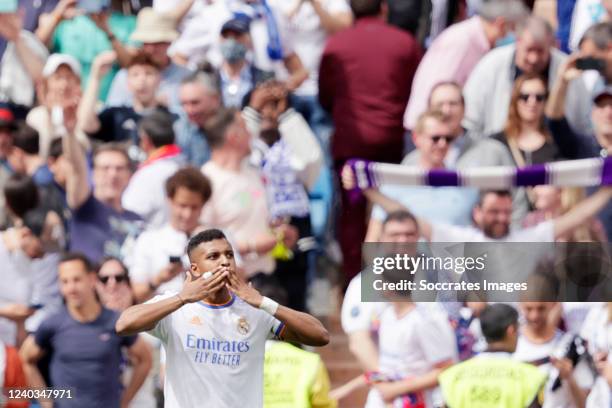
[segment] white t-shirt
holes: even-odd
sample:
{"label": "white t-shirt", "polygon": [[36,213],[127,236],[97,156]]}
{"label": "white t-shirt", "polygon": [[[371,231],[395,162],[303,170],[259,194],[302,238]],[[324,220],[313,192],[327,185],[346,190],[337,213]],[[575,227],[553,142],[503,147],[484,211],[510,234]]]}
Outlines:
{"label": "white t-shirt", "polygon": [[[211,160],[202,167],[202,172],[210,179],[212,186],[212,196],[202,211],[201,224],[227,230],[237,242],[249,242],[264,234],[269,233],[269,215],[265,189],[258,172],[251,167],[245,161],[239,172],[230,171],[220,167]],[[244,266],[247,277],[252,276],[258,272],[267,273],[272,273],[275,267],[275,261],[268,255],[262,255],[253,259],[245,257]]]}
{"label": "white t-shirt", "polygon": [[[605,303],[601,303],[596,306],[591,308],[581,328],[581,336],[587,340],[589,351],[592,355],[599,352],[608,352],[607,363],[612,365],[612,327],[608,315],[608,305]],[[612,403],[612,392],[605,378],[598,376],[593,387],[588,396],[586,403],[586,408],[610,407]]]}
{"label": "white t-shirt", "polygon": [[[555,381],[558,377],[558,370],[549,363],[537,366],[540,370],[548,375],[548,379],[544,393],[544,403],[543,408],[575,408],[576,406],[573,399],[568,385],[563,381],[560,387],[553,391],[552,387]],[[525,362],[529,362],[552,356],[556,350],[563,338],[563,333],[557,330],[554,336],[548,342],[539,344],[534,343],[521,334],[519,337],[516,350],[513,356],[516,359]],[[584,361],[580,361],[574,369],[574,377],[579,386],[584,389],[590,388],[593,383],[593,378],[588,367],[584,363]]]}
{"label": "white t-shirt", "polygon": [[[207,406],[218,408],[253,407],[263,407],[263,372],[265,344],[268,337],[280,334],[284,325],[268,313],[253,307],[234,295],[231,300],[224,305],[211,305],[201,302],[187,304],[163,319],[149,333],[162,341],[166,352],[166,371],[164,387],[165,408],[185,408]],[[167,293],[151,299],[148,303],[153,303],[175,295],[177,293]]]}
{"label": "white t-shirt", "polygon": [[341,322],[343,330],[347,335],[355,332],[364,330],[373,331],[377,330],[380,320],[380,316],[383,311],[388,305],[386,302],[361,302],[361,273],[359,273],[350,282],[344,297],[341,312]]}
{"label": "white t-shirt", "polygon": [[[299,95],[318,95],[318,75],[321,58],[324,50],[328,35],[311,3],[298,0],[268,0],[268,4],[287,20],[287,30],[293,41],[293,45],[304,66],[309,72],[309,78],[294,92]],[[346,0],[325,0],[320,2],[325,10],[331,14],[344,13],[351,13],[350,8]],[[299,9],[295,12],[297,5],[301,2]]]}
{"label": "white t-shirt", "polygon": [[[388,307],[382,312],[379,334],[379,363],[381,373],[398,378],[421,376],[432,370],[436,364],[449,360],[458,361],[458,357],[454,332],[445,314],[441,312],[434,312],[429,308],[418,305],[411,311],[403,317],[398,317],[394,307]],[[366,408],[385,408],[386,406],[377,391],[372,389],[368,395]],[[433,390],[427,390],[424,394],[427,408],[432,407],[435,401]]]}
{"label": "white t-shirt", "polygon": [[495,239],[485,236],[482,230],[472,227],[463,227],[441,224],[432,224],[432,236],[431,242],[554,242],[554,221],[545,221],[533,227],[522,229],[513,229],[507,236],[502,239]]}
{"label": "white t-shirt", "polygon": [[[182,257],[183,265],[185,270],[188,268],[189,262],[185,252],[189,239],[186,233],[174,229],[169,223],[161,228],[153,230],[148,230],[142,233],[137,239],[132,256],[127,263],[131,280],[135,283],[148,283],[159,273],[161,269],[169,265],[169,256],[178,256]],[[159,286],[157,293],[163,293],[167,291],[174,291],[178,292],[182,289],[185,278],[185,274],[181,273],[169,281]]]}
{"label": "white t-shirt", "polygon": [[181,168],[181,161],[176,156],[158,160],[141,168],[133,174],[127,187],[122,196],[122,205],[124,209],[134,212],[142,217],[147,222],[147,228],[158,228],[164,225],[168,220],[168,201],[165,189],[165,181]]}
{"label": "white t-shirt", "polygon": [[581,332],[583,325],[590,311],[598,307],[604,303],[601,302],[561,302],[562,310],[562,315],[568,332],[579,334]]}

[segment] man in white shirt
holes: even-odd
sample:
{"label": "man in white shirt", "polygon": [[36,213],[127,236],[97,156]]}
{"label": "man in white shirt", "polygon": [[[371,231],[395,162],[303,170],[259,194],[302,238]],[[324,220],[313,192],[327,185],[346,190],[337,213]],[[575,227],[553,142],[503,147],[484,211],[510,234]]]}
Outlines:
{"label": "man in white shirt", "polygon": [[185,168],[178,171],[168,179],[165,184],[166,194],[170,210],[169,221],[159,229],[146,231],[137,239],[133,255],[128,265],[134,293],[137,299],[144,300],[155,294],[160,294],[166,291],[181,291],[184,279],[183,271],[189,263],[181,259],[190,236],[194,234],[199,226],[199,219],[204,205],[211,196],[211,184],[207,177],[195,168]]}
{"label": "man in white shirt", "polygon": [[147,158],[133,175],[126,189],[122,195],[122,207],[134,212],[142,217],[147,224],[147,228],[159,228],[168,222],[168,211],[164,186],[167,179],[183,166],[184,160],[180,149],[175,143],[175,135],[173,129],[173,116],[163,109],[157,109],[142,119],[139,125],[139,147],[145,153]]}
{"label": "man in white shirt", "polygon": [[266,338],[272,334],[289,341],[295,341],[314,346],[323,346],[329,342],[329,333],[315,317],[279,305],[269,298],[262,297],[260,293],[237,276],[233,249],[221,231],[213,229],[201,232],[192,238],[186,248],[191,263],[187,278],[181,291],[160,296],[144,304],[134,306],[123,312],[116,325],[117,332],[122,335],[148,331],[163,342],[167,355],[167,368],[164,387],[166,408],[185,408],[201,406],[202,401],[213,407],[238,407],[248,403],[248,407],[263,407],[263,368]]}
{"label": "man in white shirt", "polygon": [[[378,369],[378,354],[377,347],[373,339],[373,332],[377,332],[381,314],[388,304],[384,302],[361,302],[361,272],[350,281],[344,297],[341,313],[342,328],[349,338],[349,348],[365,371],[374,371]],[[417,242],[419,235],[417,223],[413,215],[406,211],[397,211],[388,215],[382,226],[382,232],[379,242],[400,243]]]}
{"label": "man in white shirt", "polygon": [[[504,190],[486,190],[481,192],[478,204],[473,208],[473,216],[476,226],[462,227],[431,223],[421,218],[417,218],[421,235],[429,241],[436,242],[552,242],[568,233],[598,213],[601,209],[605,207],[612,196],[612,188],[603,185],[597,192],[581,202],[563,215],[530,228],[511,230],[512,198],[510,191]],[[404,206],[385,196],[376,189],[368,189],[363,192],[369,200],[382,206],[387,212],[405,208]],[[348,171],[343,171],[343,183],[346,188],[351,188],[354,184],[354,180]]]}

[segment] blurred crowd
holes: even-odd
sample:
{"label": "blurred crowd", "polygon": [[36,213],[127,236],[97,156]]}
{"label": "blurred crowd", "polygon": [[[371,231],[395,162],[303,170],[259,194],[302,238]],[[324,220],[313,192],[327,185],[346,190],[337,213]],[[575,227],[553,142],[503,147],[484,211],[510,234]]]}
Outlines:
{"label": "blurred crowd", "polygon": [[[460,407],[479,406],[612,407],[612,308],[607,303],[526,303],[487,305],[479,302],[422,304],[407,300],[368,304],[361,301],[362,242],[593,242],[606,254],[612,234],[612,191],[608,188],[559,188],[550,185],[491,192],[457,187],[383,186],[354,199],[345,188],[355,181],[342,172],[347,160],[356,158],[415,167],[423,170],[540,165],[555,161],[608,156],[612,151],[612,0],[19,0],[17,11],[0,12],[0,384],[6,387],[59,387],[79,390],[78,400],[55,401],[55,407],[155,407],[162,403],[164,351],[152,336],[118,337],[113,328],[118,312],[168,290],[180,291],[189,263],[184,250],[190,237],[207,228],[221,228],[233,244],[242,277],[294,310],[314,310],[323,290],[331,285],[345,294],[341,320],[351,350],[366,374],[329,397],[330,381],[322,360],[315,354],[273,343],[267,351],[303,365],[282,367],[282,358],[266,358],[265,407],[334,406],[358,387],[371,387],[366,407]],[[511,373],[494,385],[482,380],[468,386],[460,382],[479,370],[463,364],[489,364],[495,352],[504,356],[488,369]],[[312,380],[291,383],[279,373],[292,371]],[[300,395],[300,402],[282,403],[281,393]],[[557,351],[578,348],[577,357]],[[0,401],[19,408],[29,402]],[[524,361],[537,371],[513,364]]]}

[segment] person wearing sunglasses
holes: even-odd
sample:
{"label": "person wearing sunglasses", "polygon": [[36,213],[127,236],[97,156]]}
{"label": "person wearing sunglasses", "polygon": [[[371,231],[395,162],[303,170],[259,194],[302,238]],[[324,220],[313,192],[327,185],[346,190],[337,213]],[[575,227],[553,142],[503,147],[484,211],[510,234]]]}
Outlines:
{"label": "person wearing sunglasses", "polygon": [[134,298],[132,291],[127,268],[119,259],[112,257],[108,257],[103,260],[100,265],[97,272],[98,281],[96,284],[96,291],[102,303],[108,308],[112,310],[121,311],[134,304]]}
{"label": "person wearing sunglasses", "polygon": [[[382,186],[380,190],[382,194],[399,201],[415,215],[433,220],[442,218],[445,223],[456,225],[469,225],[471,221],[471,209],[477,199],[477,193],[471,189],[461,189],[454,187],[435,187]],[[452,116],[437,110],[431,110],[422,114],[417,121],[413,131],[413,141],[416,147],[415,153],[408,155],[401,164],[420,168],[425,171],[435,169],[442,169],[447,168],[449,152],[458,135],[455,128]],[[375,206],[369,223],[366,241],[378,242],[386,214],[380,206]]]}
{"label": "person wearing sunglasses", "polygon": [[508,149],[517,167],[523,167],[527,165],[542,164],[560,159],[561,155],[548,130],[545,120],[544,110],[547,97],[547,86],[545,80],[537,75],[522,75],[515,82],[513,87],[507,120],[503,131],[490,136],[500,142]]}

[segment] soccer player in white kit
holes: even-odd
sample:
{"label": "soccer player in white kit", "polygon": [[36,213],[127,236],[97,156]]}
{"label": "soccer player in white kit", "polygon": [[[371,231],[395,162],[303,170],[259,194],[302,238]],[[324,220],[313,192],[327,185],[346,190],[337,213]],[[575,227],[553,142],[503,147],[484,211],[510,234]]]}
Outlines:
{"label": "soccer player in white kit", "polygon": [[164,391],[166,408],[185,408],[207,406],[218,408],[251,407],[263,407],[263,372],[265,341],[269,336],[313,346],[323,346],[329,342],[329,333],[316,318],[280,305],[260,293],[237,276],[233,249],[222,232],[212,228],[196,235],[189,242],[187,249],[191,264],[183,289],[178,293],[168,293],[158,296],[143,304],[133,306],[124,311],[117,322],[116,329],[119,334],[126,335],[146,331],[161,340],[167,353]]}

